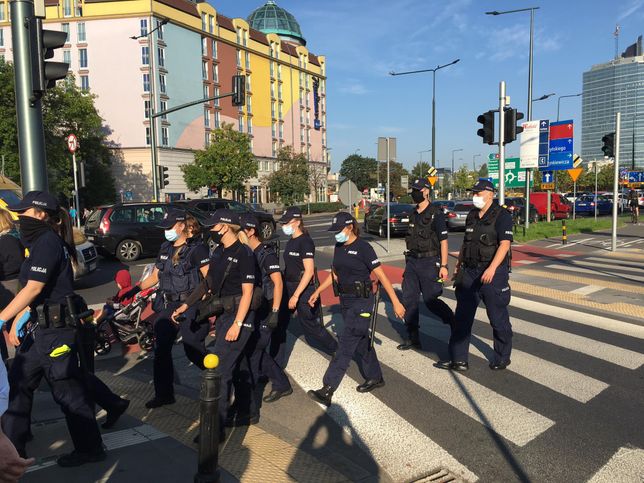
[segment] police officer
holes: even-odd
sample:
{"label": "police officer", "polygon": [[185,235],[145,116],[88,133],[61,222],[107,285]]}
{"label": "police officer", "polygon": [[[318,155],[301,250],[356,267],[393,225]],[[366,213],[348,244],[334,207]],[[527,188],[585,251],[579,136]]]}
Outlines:
{"label": "police officer", "polygon": [[271,352],[275,355],[275,359],[282,368],[286,366],[286,352],[285,347],[287,327],[292,313],[296,310],[305,336],[310,344],[313,339],[329,354],[333,354],[337,348],[337,342],[330,332],[326,330],[321,320],[321,304],[317,302],[312,306],[307,303],[317,284],[317,276],[314,263],[315,249],[314,242],[304,228],[301,210],[297,207],[289,207],[280,219],[283,233],[290,237],[283,252],[284,266],[285,291],[279,325],[273,335]]}
{"label": "police officer", "polygon": [[455,280],[457,306],[455,316],[455,322],[449,342],[450,360],[436,362],[436,367],[461,371],[468,370],[468,356],[472,327],[477,307],[482,299],[489,319],[493,329],[495,359],[490,364],[491,370],[502,370],[509,366],[512,343],[512,331],[508,310],[511,294],[509,283],[510,259],[510,249],[513,238],[512,218],[509,212],[494,201],[494,185],[486,179],[481,179],[472,187],[474,207],[467,216],[464,240],[456,267]]}
{"label": "police officer", "polygon": [[247,347],[251,372],[255,380],[262,374],[266,374],[272,385],[270,393],[263,398],[264,402],[271,403],[293,393],[292,387],[283,369],[277,364],[272,356],[264,350],[269,346],[272,331],[278,326],[278,317],[284,286],[279,263],[279,256],[274,245],[261,242],[258,236],[258,222],[255,216],[251,214],[243,214],[241,218],[241,226],[248,238],[248,245],[252,249],[257,261],[257,270],[256,279],[261,281],[261,285],[264,297],[261,306],[256,315],[257,327],[250,340]]}
{"label": "police officer", "polygon": [[133,296],[138,292],[152,287],[158,283],[159,287],[152,309],[158,314],[154,327],[154,377],[155,397],[146,403],[146,408],[155,408],[174,403],[174,374],[172,350],[177,334],[181,334],[185,353],[189,360],[203,370],[203,359],[206,353],[205,339],[209,331],[209,323],[196,320],[196,309],[188,311],[180,323],[173,321],[171,317],[174,310],[178,308],[198,286],[203,278],[207,275],[210,262],[208,248],[199,236],[200,230],[198,221],[184,210],[170,209],[165,215],[159,226],[165,230],[166,241],[161,246],[153,272],[137,286],[124,295],[125,298]]}
{"label": "police officer", "polygon": [[[78,358],[74,325],[67,302],[73,294],[73,281],[72,260],[75,255],[71,225],[60,226],[64,217],[56,198],[45,192],[33,191],[26,194],[22,201],[8,208],[20,214],[19,230],[21,241],[29,250],[29,255],[21,267],[19,279],[22,288],[0,315],[0,324],[16,316],[9,337],[10,342],[18,348],[9,375],[11,388],[9,407],[2,419],[3,428],[21,456],[25,457],[25,447],[30,431],[30,416],[34,392],[44,375],[50,385],[53,397],[64,412],[74,448],[74,452],[59,457],[57,463],[64,467],[78,466],[90,462],[97,462],[105,459],[101,436],[96,421],[90,394],[83,384]],[[17,329],[24,316],[32,321],[33,332],[24,336],[21,344]],[[63,236],[57,234],[58,229]]]}
{"label": "police officer", "polygon": [[[173,314],[174,319],[195,307],[204,295],[221,302],[223,313],[217,315],[215,326],[216,336],[213,352],[219,357],[219,368],[221,376],[221,392],[219,403],[220,428],[223,432],[224,424],[242,425],[256,422],[257,415],[241,415],[235,420],[226,420],[232,385],[233,374],[243,356],[245,347],[254,329],[255,311],[261,300],[261,290],[255,291],[256,281],[256,262],[252,250],[245,244],[249,241],[240,226],[239,215],[228,209],[217,209],[204,225],[211,228],[212,238],[218,245],[212,254],[207,277],[186,301]],[[250,406],[250,401],[243,402],[235,401],[238,407]]]}
{"label": "police officer", "polygon": [[454,314],[448,305],[438,298],[442,294],[443,282],[448,276],[448,232],[442,208],[430,204],[429,197],[432,187],[426,178],[417,178],[412,185],[412,199],[417,205],[416,209],[410,217],[409,229],[406,239],[407,250],[405,254],[406,262],[402,285],[403,301],[406,310],[405,321],[408,337],[397,348],[401,350],[420,348],[419,329],[419,293],[422,293],[423,299],[428,309],[447,324],[453,324]]}
{"label": "police officer", "polygon": [[329,231],[335,232],[336,245],[333,258],[332,273],[309,297],[308,302],[312,307],[318,303],[321,293],[335,283],[339,294],[344,326],[340,335],[337,353],[332,359],[323,378],[323,385],[321,389],[308,391],[309,397],[329,407],[334,392],[339,386],[354,355],[358,357],[360,368],[366,381],[355,389],[362,393],[369,392],[385,384],[380,366],[374,349],[370,347],[369,331],[372,317],[377,317],[377,307],[374,307],[374,296],[370,274],[374,273],[392,302],[394,312],[401,320],[406,313],[383,269],[375,252],[369,243],[359,238],[359,229],[357,221],[347,212],[339,212],[334,218]]}

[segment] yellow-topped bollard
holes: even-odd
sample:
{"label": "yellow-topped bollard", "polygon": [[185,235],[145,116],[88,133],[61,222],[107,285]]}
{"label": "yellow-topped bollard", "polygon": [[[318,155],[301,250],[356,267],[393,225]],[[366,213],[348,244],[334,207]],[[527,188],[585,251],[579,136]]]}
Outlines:
{"label": "yellow-topped bollard", "polygon": [[215,369],[219,364],[219,359],[217,355],[215,354],[210,353],[205,356],[204,359],[203,363],[206,369]]}

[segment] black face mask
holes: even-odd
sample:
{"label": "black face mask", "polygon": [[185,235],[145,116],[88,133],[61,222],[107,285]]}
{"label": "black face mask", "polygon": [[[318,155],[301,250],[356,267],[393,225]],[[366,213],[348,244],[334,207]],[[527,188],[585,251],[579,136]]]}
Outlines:
{"label": "black face mask", "polygon": [[217,244],[221,244],[223,234],[220,233],[216,231],[212,232],[210,237],[213,242]]}
{"label": "black face mask", "polygon": [[44,233],[52,229],[47,222],[28,216],[19,216],[19,233],[21,241],[25,247],[29,247]]}
{"label": "black face mask", "polygon": [[420,203],[425,200],[425,198],[424,193],[420,190],[412,190],[411,195],[412,198],[415,203]]}

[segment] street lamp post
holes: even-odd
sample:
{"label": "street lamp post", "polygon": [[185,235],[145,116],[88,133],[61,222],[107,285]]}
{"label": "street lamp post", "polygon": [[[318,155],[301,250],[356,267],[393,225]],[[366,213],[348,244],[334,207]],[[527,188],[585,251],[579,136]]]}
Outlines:
{"label": "street lamp post", "polygon": [[460,148],[452,150],[451,165],[451,173],[452,191],[455,192],[455,175],[454,168],[455,170],[454,161],[454,153],[463,151],[463,148]]}
{"label": "street lamp post", "polygon": [[[532,100],[533,78],[533,62],[534,40],[534,21],[535,11],[541,7],[530,7],[526,8],[504,11],[496,11],[486,12],[487,15],[492,15],[496,16],[506,14],[528,11],[530,12],[530,27],[529,50],[528,92],[527,121],[532,120]],[[531,169],[526,169],[526,183],[525,187],[526,199],[526,209],[525,224],[526,230],[529,226],[530,187]],[[503,172],[499,174],[503,177]]]}
{"label": "street lamp post", "polygon": [[435,119],[436,115],[436,72],[441,69],[452,65],[458,63],[461,59],[456,59],[449,64],[440,65],[433,69],[428,69],[412,71],[402,72],[397,73],[392,71],[388,74],[395,76],[414,74],[432,72],[433,76],[432,97],[432,167],[435,167],[436,147],[436,123]]}
{"label": "street lamp post", "polygon": [[473,171],[476,171],[476,165],[475,161],[476,157],[480,157],[482,155],[480,154],[474,154],[472,158],[473,166]]}
{"label": "street lamp post", "polygon": [[562,98],[567,98],[578,97],[582,95],[582,93],[578,93],[578,94],[558,96],[557,107],[557,121],[561,120],[560,119],[560,102]]}

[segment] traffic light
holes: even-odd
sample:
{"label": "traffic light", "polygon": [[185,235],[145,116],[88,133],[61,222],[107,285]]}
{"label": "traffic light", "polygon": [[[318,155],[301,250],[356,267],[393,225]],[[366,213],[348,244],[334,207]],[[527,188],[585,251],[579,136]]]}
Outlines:
{"label": "traffic light", "polygon": [[158,171],[159,173],[158,178],[158,182],[161,189],[165,188],[169,183],[168,167],[164,166],[158,166]]}
{"label": "traffic light", "polygon": [[245,90],[246,80],[244,75],[234,75],[232,79],[233,91],[232,102],[233,106],[244,106],[245,102]]}
{"label": "traffic light", "polygon": [[510,143],[516,140],[518,134],[523,133],[523,127],[517,125],[517,122],[524,118],[524,114],[516,110],[518,109],[509,108],[504,113],[505,117],[504,124],[504,144]]}
{"label": "traffic light", "polygon": [[62,79],[66,77],[69,69],[69,63],[46,61],[54,56],[54,50],[63,47],[67,39],[67,32],[42,29],[42,20],[38,18],[34,18],[30,20],[30,41],[33,94],[35,98],[40,98],[48,88],[53,88],[57,80]]}
{"label": "traffic light", "polygon": [[602,150],[605,156],[610,158],[614,156],[615,132],[604,135],[602,138],[603,145]]}
{"label": "traffic light", "polygon": [[483,142],[490,145],[494,144],[494,111],[488,111],[483,114],[478,116],[477,122],[481,123],[483,127],[477,130],[477,135],[483,138]]}

